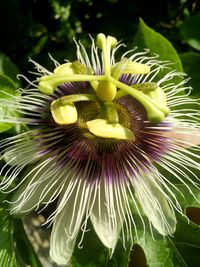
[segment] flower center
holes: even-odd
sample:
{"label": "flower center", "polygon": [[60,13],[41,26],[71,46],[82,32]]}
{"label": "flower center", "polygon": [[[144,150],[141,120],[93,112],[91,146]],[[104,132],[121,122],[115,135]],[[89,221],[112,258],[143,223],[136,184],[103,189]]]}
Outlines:
{"label": "flower center", "polygon": [[[131,129],[130,128],[131,124],[128,112],[127,111],[124,107],[116,102],[114,103],[114,107],[117,113],[118,123],[112,124],[106,123],[107,120],[100,119],[102,114],[102,109],[99,103],[93,102],[87,102],[87,106],[85,103],[78,102],[76,106],[79,115],[77,120],[76,122],[83,135],[84,136],[89,139],[97,140],[106,139],[110,142],[110,139],[123,139],[128,140],[126,139],[134,140],[134,135]],[[119,125],[123,128],[119,128],[122,129],[126,129],[127,138],[123,138],[123,134],[116,125]],[[121,133],[121,138],[117,138],[117,134]],[[95,131],[95,127],[99,133]]]}
{"label": "flower center", "polygon": [[92,105],[87,102],[95,102],[95,107],[99,105],[99,112],[91,119],[84,121],[84,126],[90,134],[104,138],[112,138],[126,140],[134,140],[135,136],[131,130],[124,125],[126,125],[120,117],[119,113],[120,111],[115,102],[125,95],[130,95],[142,105],[146,111],[148,120],[153,123],[158,123],[163,121],[165,117],[169,114],[170,110],[167,106],[166,97],[164,91],[153,82],[134,85],[132,86],[125,84],[119,80],[122,74],[129,74],[133,75],[138,74],[144,75],[150,73],[150,66],[136,62],[133,62],[124,57],[120,62],[113,63],[112,49],[117,46],[117,40],[113,37],[109,36],[107,37],[103,34],[97,34],[97,46],[102,52],[102,61],[103,75],[96,75],[94,70],[78,60],[74,62],[61,65],[54,70],[54,74],[41,77],[39,84],[39,90],[44,93],[49,94],[53,94],[54,90],[62,83],[81,82],[86,82],[93,89],[93,93],[89,94],[75,94],[63,96],[51,103],[51,113],[55,122],[59,124],[72,124],[81,120],[82,113],[77,111],[77,102],[84,102],[88,109],[91,108],[91,113],[95,115],[95,111]]}

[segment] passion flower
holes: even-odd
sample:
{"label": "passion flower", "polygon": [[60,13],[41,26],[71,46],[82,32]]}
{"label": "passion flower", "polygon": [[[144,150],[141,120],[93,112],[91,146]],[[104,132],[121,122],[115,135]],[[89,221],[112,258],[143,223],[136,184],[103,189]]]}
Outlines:
{"label": "passion flower", "polygon": [[[96,233],[104,245],[114,251],[120,234],[125,245],[127,240],[133,244],[132,228],[138,229],[130,205],[134,206],[141,220],[145,214],[152,225],[161,235],[172,235],[176,227],[175,210],[184,215],[176,196],[178,188],[170,179],[159,172],[159,166],[164,169],[180,183],[184,184],[188,192],[192,194],[189,184],[199,188],[199,179],[192,170],[200,168],[199,159],[199,111],[189,108],[191,103],[199,108],[198,104],[184,93],[188,88],[184,79],[178,85],[173,82],[175,77],[183,76],[172,69],[161,79],[157,78],[164,68],[169,67],[169,63],[159,61],[157,57],[150,57],[147,50],[141,52],[127,51],[118,62],[114,56],[121,46],[114,37],[98,34],[96,43],[92,40],[91,49],[88,53],[81,43],[77,43],[77,60],[60,65],[55,61],[55,71],[51,73],[35,62],[40,77],[34,82],[30,82],[29,87],[21,91],[21,94],[8,99],[1,100],[1,105],[16,109],[19,116],[5,115],[2,121],[25,124],[29,127],[27,131],[1,141],[2,157],[6,162],[1,172],[4,176],[0,184],[1,192],[15,191],[10,202],[11,214],[22,215],[33,209],[40,210],[57,200],[57,207],[46,221],[53,224],[50,243],[50,255],[57,264],[66,264],[71,258],[79,231],[85,234],[89,217]],[[195,142],[186,140],[189,135],[197,138]],[[14,189],[9,189],[12,183],[17,180]]]}

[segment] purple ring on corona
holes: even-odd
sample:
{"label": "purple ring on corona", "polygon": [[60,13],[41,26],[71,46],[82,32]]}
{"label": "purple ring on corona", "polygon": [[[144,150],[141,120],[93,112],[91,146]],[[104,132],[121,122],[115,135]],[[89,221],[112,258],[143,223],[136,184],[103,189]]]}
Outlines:
{"label": "purple ring on corona", "polygon": [[[199,169],[199,143],[190,142],[182,136],[199,136],[199,111],[189,108],[191,103],[199,108],[199,103],[183,93],[189,88],[186,84],[187,80],[180,79],[180,84],[173,84],[173,78],[184,75],[171,70],[161,79],[156,78],[161,71],[168,68],[171,63],[159,61],[158,56],[148,56],[148,50],[141,52],[129,51],[123,54],[119,62],[115,60],[115,54],[122,46],[114,37],[98,34],[97,46],[92,38],[90,53],[81,44],[76,42],[78,60],[60,65],[54,59],[55,69],[52,73],[33,61],[39,75],[35,82],[29,82],[28,88],[20,90],[20,94],[1,101],[1,104],[15,110],[19,116],[5,115],[2,121],[26,124],[29,128],[19,135],[8,138],[0,142],[2,158],[6,162],[0,173],[5,175],[0,184],[1,192],[14,192],[10,204],[12,214],[23,215],[34,209],[38,211],[43,209],[51,203],[57,201],[57,207],[47,219],[47,223],[53,223],[50,244],[50,255],[57,264],[65,264],[70,261],[79,232],[83,232],[80,244],[87,229],[87,222],[90,218],[95,231],[102,243],[111,250],[111,256],[120,235],[125,248],[128,240],[132,245],[137,237],[137,228],[132,207],[139,216],[144,227],[144,215],[148,218],[151,225],[162,235],[172,235],[176,227],[175,211],[185,216],[176,196],[177,192],[182,194],[174,183],[159,171],[159,167],[163,168],[180,183],[185,186],[189,193],[193,194],[189,184],[199,189],[199,179],[193,170]],[[9,187],[17,180],[15,187]],[[136,236],[132,234],[134,228]]]}

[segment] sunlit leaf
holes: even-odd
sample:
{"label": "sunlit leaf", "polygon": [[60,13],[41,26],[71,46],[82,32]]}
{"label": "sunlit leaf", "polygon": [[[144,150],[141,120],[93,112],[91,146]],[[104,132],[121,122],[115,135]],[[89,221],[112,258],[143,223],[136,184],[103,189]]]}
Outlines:
{"label": "sunlit leaf", "polygon": [[0,74],[1,74],[5,75],[9,77],[14,81],[15,85],[19,85],[19,79],[18,81],[17,76],[20,72],[16,65],[8,58],[10,57],[8,57],[2,53],[0,53]]}
{"label": "sunlit leaf", "polygon": [[[107,248],[103,246],[103,245],[98,238],[95,233],[93,229],[91,224],[89,224],[88,227],[89,231],[85,233],[84,238],[81,244],[81,248],[78,248],[78,244],[76,244],[74,252],[71,261],[70,267],[99,267],[106,266],[107,262],[109,258],[109,252]],[[81,237],[81,233],[77,239],[79,243]]]}
{"label": "sunlit leaf", "polygon": [[[12,79],[5,75],[1,74],[0,75],[0,101],[11,99],[13,95],[17,94],[16,93],[15,88],[16,90],[16,86]],[[14,110],[10,110],[7,106],[0,105],[0,133],[6,131],[12,127],[14,125],[11,123],[4,122],[4,117],[14,112]]]}
{"label": "sunlit leaf", "polygon": [[[42,267],[42,266],[29,240],[24,230],[22,222],[18,219],[14,219],[4,207],[0,205],[0,267],[20,267],[25,266],[24,263],[25,262],[32,267]],[[5,194],[0,194],[0,200],[2,201],[6,196]]]}
{"label": "sunlit leaf", "polygon": [[[84,238],[81,244],[81,248],[78,248],[78,244],[76,244],[75,249],[71,262],[70,267],[104,267],[102,266],[111,267],[128,267],[130,254],[130,246],[127,245],[127,249],[126,250],[123,246],[122,240],[121,242],[120,238],[117,244],[113,255],[110,254],[109,250],[105,247],[103,245],[99,239],[94,231],[92,226],[91,223],[88,223],[88,227],[89,231],[85,233]],[[81,235],[79,235],[78,239],[78,243],[80,241]]]}
{"label": "sunlit leaf", "polygon": [[[140,19],[139,24],[139,26],[135,36],[133,44],[139,48],[139,50],[144,50],[142,49],[147,48],[150,50],[150,54],[153,55],[157,54],[158,55],[160,60],[166,61],[166,60],[172,63],[171,68],[177,70],[177,71],[182,72],[182,66],[181,61],[175,49],[169,41],[163,36],[159,33],[147,26],[142,19]],[[166,70],[160,71],[158,78],[160,78],[166,74],[170,70],[168,69]],[[181,80],[177,78],[174,78],[173,82],[177,82]]]}
{"label": "sunlit leaf", "polygon": [[140,237],[136,243],[137,244],[141,246],[144,252],[146,257],[147,265],[150,267],[172,267],[174,266],[172,258],[172,253],[169,248],[167,240],[160,235],[157,235],[159,236],[153,238],[153,237],[150,232],[146,232],[145,237],[144,239],[143,232],[138,231],[138,233]]}

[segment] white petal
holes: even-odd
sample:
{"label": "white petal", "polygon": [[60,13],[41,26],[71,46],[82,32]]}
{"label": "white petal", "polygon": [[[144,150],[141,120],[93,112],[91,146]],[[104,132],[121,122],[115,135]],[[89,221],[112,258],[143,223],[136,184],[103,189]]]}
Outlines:
{"label": "white petal", "polygon": [[[153,225],[157,230],[160,234],[165,235],[172,234],[175,232],[176,224],[176,218],[173,210],[169,204],[166,197],[164,192],[162,192],[161,185],[160,187],[159,181],[157,181],[156,177],[150,177],[154,179],[154,181],[149,179],[148,177],[144,175],[140,180],[136,180],[134,184],[135,192],[141,206],[144,212]],[[149,176],[151,176],[150,173]]]}
{"label": "white petal", "polygon": [[121,230],[122,224],[122,217],[123,215],[116,206],[116,196],[114,192],[114,188],[113,184],[105,181],[104,183],[102,182],[99,187],[98,190],[95,202],[94,203],[90,217],[94,228],[99,238],[104,245],[105,246],[114,250],[115,247]]}
{"label": "white petal", "polygon": [[[76,185],[71,189],[70,185],[67,185],[68,188],[64,190],[62,196],[60,197],[60,201],[58,206],[58,210],[61,209],[54,222],[50,241],[50,255],[53,260],[58,264],[63,265],[68,263],[72,255],[76,241],[77,236],[81,227],[83,218],[86,213],[86,210],[90,188],[80,180],[79,180]],[[69,192],[66,195],[65,192]]]}
{"label": "white petal", "polygon": [[77,236],[78,232],[72,239],[67,236],[67,231],[66,229],[68,226],[70,218],[69,217],[70,211],[69,211],[66,206],[65,208],[57,217],[54,223],[53,228],[51,235],[50,246],[50,255],[53,260],[59,265],[66,265],[69,261],[72,255],[76,241]]}
{"label": "white petal", "polygon": [[104,119],[93,119],[95,120],[88,121],[86,124],[90,132],[97,136],[102,137],[109,138],[113,138],[125,140],[132,140],[132,142],[135,138],[134,135],[130,130],[118,123],[110,123]]}

